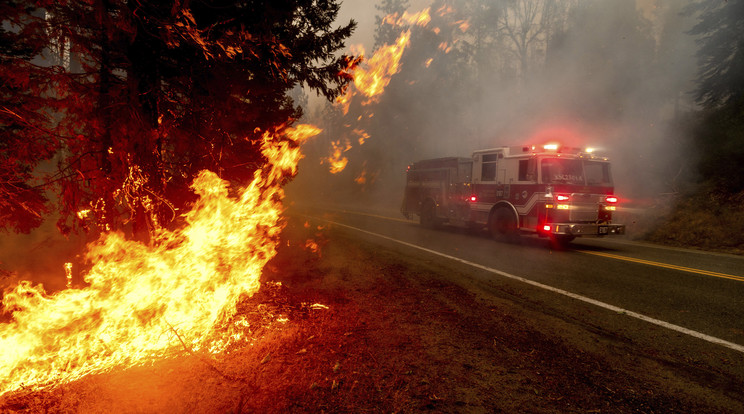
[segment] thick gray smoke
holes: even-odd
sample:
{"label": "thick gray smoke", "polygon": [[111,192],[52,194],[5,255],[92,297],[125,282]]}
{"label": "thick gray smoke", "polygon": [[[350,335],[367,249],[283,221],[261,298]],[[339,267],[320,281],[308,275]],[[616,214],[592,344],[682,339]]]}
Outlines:
{"label": "thick gray smoke", "polygon": [[[689,0],[623,0],[454,0],[427,2],[410,2],[409,13],[429,7],[432,19],[426,27],[413,27],[410,44],[403,55],[401,70],[393,78],[377,104],[361,105],[362,97],[356,96],[347,115],[343,115],[338,107],[316,102],[306,121],[319,124],[326,132],[306,148],[307,157],[300,166],[300,173],[289,192],[300,197],[322,196],[321,200],[358,201],[391,209],[399,207],[407,164],[421,159],[448,156],[470,156],[473,150],[505,145],[538,144],[554,139],[571,145],[597,147],[612,159],[617,192],[628,205],[647,206],[666,193],[675,192],[683,176],[690,173],[691,159],[686,152],[687,137],[683,128],[686,113],[693,109],[690,92],[696,72],[696,40],[686,34],[696,18],[683,13]],[[348,43],[364,42],[369,52],[385,31],[376,29],[370,12],[381,18],[385,13],[367,2],[346,0],[342,7],[343,17],[359,21],[358,35]],[[351,149],[344,153],[350,162],[344,171],[330,175],[327,164],[320,165],[320,158],[330,156],[333,142],[349,142]],[[371,136],[360,145],[353,130],[363,130]],[[387,1],[390,7],[405,2]]]}

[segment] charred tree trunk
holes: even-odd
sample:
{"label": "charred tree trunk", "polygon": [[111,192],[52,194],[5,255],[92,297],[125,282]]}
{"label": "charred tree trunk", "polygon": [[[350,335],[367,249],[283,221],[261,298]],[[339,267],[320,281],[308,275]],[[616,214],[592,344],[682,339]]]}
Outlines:
{"label": "charred tree trunk", "polygon": [[136,136],[129,137],[131,144],[131,161],[134,165],[127,166],[141,168],[142,178],[146,181],[135,187],[139,190],[132,194],[135,198],[130,206],[133,235],[135,239],[149,243],[154,216],[145,206],[144,198],[148,196],[145,192],[145,188],[158,192],[162,190],[156,178],[160,176],[162,141],[159,131],[159,121],[160,117],[159,100],[161,88],[161,77],[159,65],[160,49],[161,44],[151,34],[159,32],[157,10],[148,10],[150,16],[147,20],[139,17],[141,4],[136,1],[129,1],[128,5],[132,13],[136,34],[128,49],[129,68],[127,74],[131,107],[139,128],[134,128]]}

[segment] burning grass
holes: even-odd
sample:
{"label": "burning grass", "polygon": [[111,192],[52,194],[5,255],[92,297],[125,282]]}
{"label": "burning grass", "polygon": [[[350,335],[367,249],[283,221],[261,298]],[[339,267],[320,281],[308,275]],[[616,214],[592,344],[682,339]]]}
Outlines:
{"label": "burning grass", "polygon": [[239,333],[219,336],[213,329],[236,313],[235,304],[241,296],[254,294],[259,289],[259,278],[264,265],[274,256],[277,240],[282,228],[281,213],[282,186],[288,176],[294,175],[300,156],[299,143],[320,131],[307,125],[286,129],[282,135],[265,134],[261,149],[268,162],[255,172],[253,181],[239,191],[234,197],[229,194],[228,184],[212,172],[204,171],[195,179],[192,188],[199,197],[190,211],[184,214],[185,226],[176,230],[156,229],[149,244],[127,239],[119,232],[106,233],[96,242],[88,246],[87,259],[93,266],[85,276],[86,286],[47,294],[42,286],[23,282],[5,292],[2,303],[4,310],[12,313],[12,320],[0,326],[0,394],[53,387],[90,375],[170,357],[179,345],[189,351],[222,352],[232,342],[240,340]]}

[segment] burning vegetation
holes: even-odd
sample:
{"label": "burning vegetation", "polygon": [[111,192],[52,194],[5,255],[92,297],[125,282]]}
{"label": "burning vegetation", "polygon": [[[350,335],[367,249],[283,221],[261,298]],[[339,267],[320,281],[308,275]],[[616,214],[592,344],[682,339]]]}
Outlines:
{"label": "burning vegetation", "polygon": [[[156,1],[42,2],[30,0],[0,4],[0,99],[0,191],[0,227],[26,233],[40,224],[55,203],[59,205],[61,233],[87,232],[92,240],[82,261],[64,264],[65,290],[48,293],[40,282],[23,281],[6,289],[1,303],[9,321],[0,325],[0,395],[51,387],[91,374],[171,356],[176,348],[209,353],[220,352],[239,338],[223,328],[217,336],[214,329],[232,318],[238,298],[257,292],[261,270],[273,256],[282,226],[282,187],[294,177],[302,143],[320,131],[309,125],[295,125],[303,112],[287,94],[303,84],[333,101],[348,83],[357,59],[335,55],[354,28],[354,22],[333,28],[339,5],[335,2],[285,2],[280,5],[201,1],[166,3]],[[81,272],[84,280],[74,282],[73,271]]]}
{"label": "burning vegetation", "polygon": [[274,255],[277,240],[282,228],[281,216],[282,182],[295,173],[295,166],[300,157],[299,144],[319,131],[307,125],[285,130],[289,142],[269,133],[264,134],[262,153],[270,161],[256,172],[252,182],[232,197],[229,193],[229,184],[211,172],[204,171],[194,181],[192,188],[198,198],[189,212],[183,215],[187,226],[173,231],[163,229],[153,234],[149,244],[126,239],[121,232],[107,233],[98,241],[90,245],[86,258],[92,265],[85,278],[86,286],[48,295],[41,286],[24,282],[4,294],[3,304],[14,315],[11,322],[0,326],[0,348],[7,350],[0,356],[1,394],[22,389],[33,390],[71,381],[85,375],[138,364],[157,358],[165,358],[183,349],[219,353],[240,337],[214,335],[214,329],[220,322],[231,319],[240,296],[254,294],[260,286],[259,277],[264,266]]}

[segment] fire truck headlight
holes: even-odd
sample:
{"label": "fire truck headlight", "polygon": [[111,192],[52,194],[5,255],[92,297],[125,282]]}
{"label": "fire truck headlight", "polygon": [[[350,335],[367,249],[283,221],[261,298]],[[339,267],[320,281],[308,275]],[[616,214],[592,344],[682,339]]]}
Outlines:
{"label": "fire truck headlight", "polygon": [[559,204],[555,207],[560,210],[567,210],[569,209],[569,205],[567,204]]}

